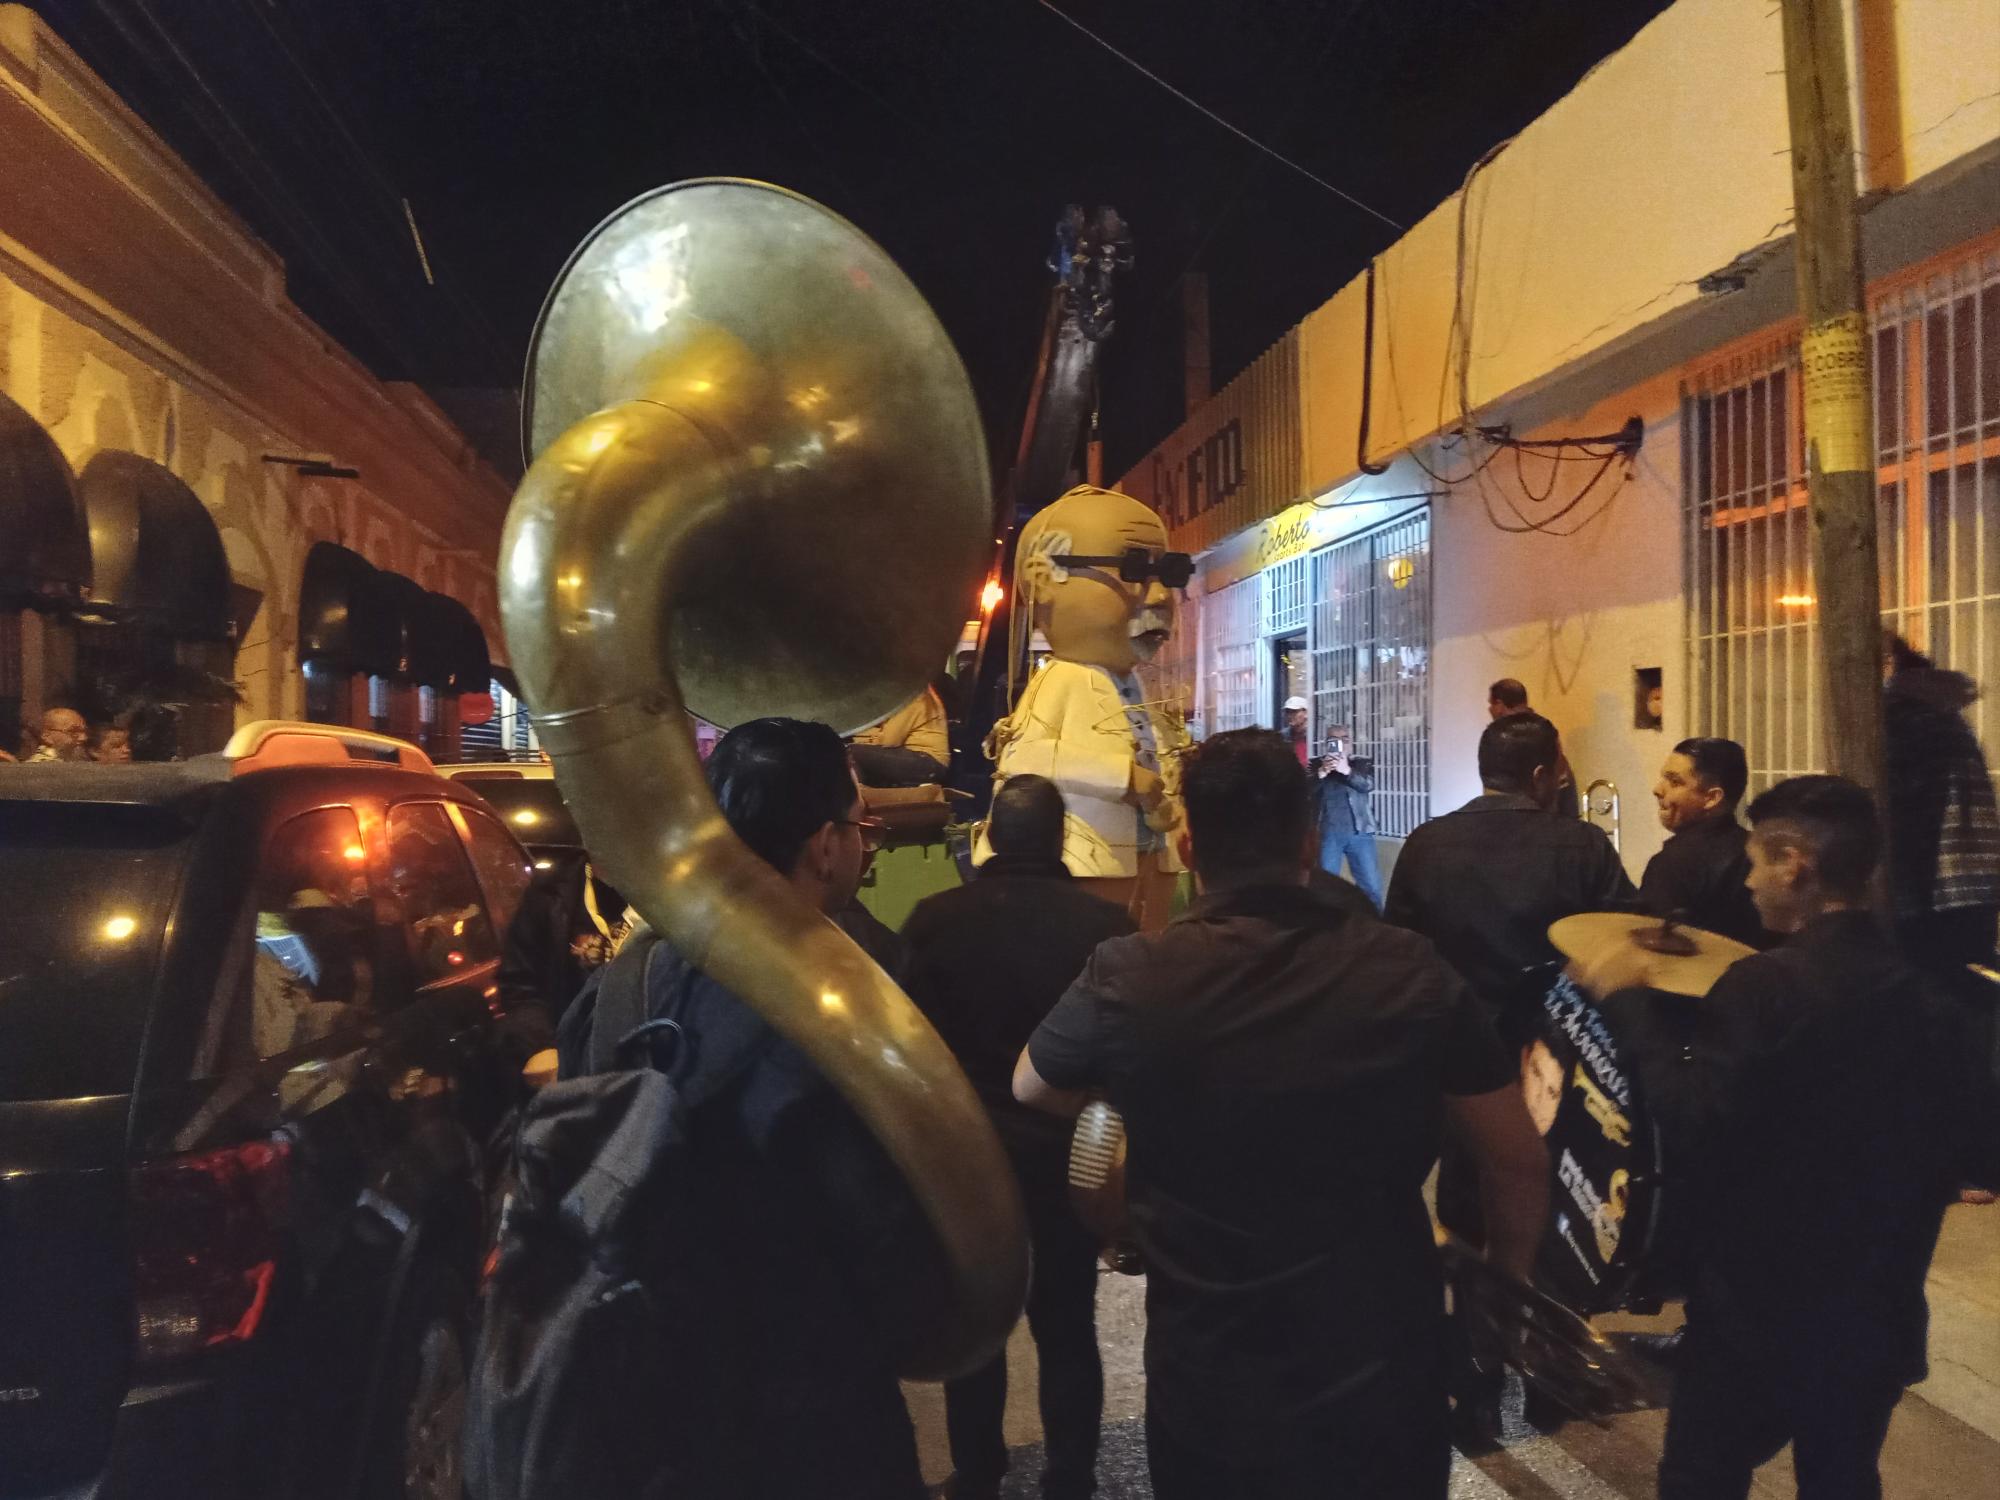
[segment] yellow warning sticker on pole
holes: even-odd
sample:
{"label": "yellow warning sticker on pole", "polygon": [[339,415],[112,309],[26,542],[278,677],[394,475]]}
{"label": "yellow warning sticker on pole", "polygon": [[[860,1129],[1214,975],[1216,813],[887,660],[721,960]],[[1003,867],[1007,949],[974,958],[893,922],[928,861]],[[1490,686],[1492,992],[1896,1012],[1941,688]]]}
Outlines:
{"label": "yellow warning sticker on pole", "polygon": [[1802,341],[1804,423],[1808,454],[1817,453],[1819,473],[1870,471],[1874,466],[1870,438],[1872,427],[1866,359],[1866,328],[1863,314],[1853,312],[1808,328]]}

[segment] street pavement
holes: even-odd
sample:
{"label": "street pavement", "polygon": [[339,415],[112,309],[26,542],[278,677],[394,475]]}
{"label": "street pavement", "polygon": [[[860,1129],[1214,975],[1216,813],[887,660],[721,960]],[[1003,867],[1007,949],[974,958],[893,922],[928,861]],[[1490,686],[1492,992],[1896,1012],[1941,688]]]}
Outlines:
{"label": "street pavement", "polygon": [[[2000,1207],[1952,1209],[1928,1282],[1932,1314],[1930,1378],[1903,1397],[1882,1458],[1885,1500],[1977,1500],[2000,1493],[2000,1247]],[[1513,1418],[1502,1451],[1472,1460],[1455,1456],[1450,1500],[1658,1500],[1654,1473],[1664,1432],[1665,1412],[1648,1411],[1617,1418],[1606,1429],[1574,1422],[1554,1435],[1540,1435]],[[1105,1440],[1099,1475],[1101,1500],[1150,1500],[1143,1444],[1143,1281],[1106,1274],[1100,1278],[1098,1314],[1106,1377]],[[1035,1407],[1033,1343],[1022,1326],[1011,1341],[1007,1434],[1015,1455],[1005,1500],[1029,1500],[1038,1495],[1039,1425]],[[949,1474],[941,1390],[933,1385],[906,1388],[927,1478],[936,1483]],[[1782,1455],[1757,1475],[1754,1500],[1790,1500],[1794,1493],[1788,1455]],[[1656,1319],[1606,1319],[1606,1327],[1631,1330],[1670,1329],[1678,1319],[1672,1311]]]}

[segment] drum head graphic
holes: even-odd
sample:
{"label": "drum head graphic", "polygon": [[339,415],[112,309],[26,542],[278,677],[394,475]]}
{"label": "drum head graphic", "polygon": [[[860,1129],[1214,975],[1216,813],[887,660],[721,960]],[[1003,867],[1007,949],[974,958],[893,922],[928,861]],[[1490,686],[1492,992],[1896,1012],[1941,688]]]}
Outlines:
{"label": "drum head graphic", "polygon": [[1543,1034],[1522,1049],[1522,1080],[1529,1111],[1547,1143],[1551,1167],[1551,1218],[1536,1265],[1536,1282],[1570,1307],[1589,1313],[1619,1306],[1643,1262],[1650,1211],[1649,1193],[1657,1177],[1653,1138],[1645,1123],[1633,1073],[1621,1060],[1614,1036],[1591,997],[1565,975],[1556,973],[1543,993]]}

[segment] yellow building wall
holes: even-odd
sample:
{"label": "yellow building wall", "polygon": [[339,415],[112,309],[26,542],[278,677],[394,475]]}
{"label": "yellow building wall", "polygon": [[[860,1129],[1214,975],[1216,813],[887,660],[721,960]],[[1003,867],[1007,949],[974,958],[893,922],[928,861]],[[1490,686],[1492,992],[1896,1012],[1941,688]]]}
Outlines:
{"label": "yellow building wall", "polygon": [[[1792,212],[1779,8],[1740,0],[1680,0],[1519,135],[1476,177],[1467,214],[1464,297],[1472,331],[1467,384],[1475,411],[1658,326],[1701,299],[1700,279],[1786,239]],[[1868,188],[1889,192],[1993,148],[2000,139],[2000,5],[1991,0],[1859,0],[1864,44],[1854,92]],[[1459,197],[1431,213],[1380,257],[1370,457],[1380,459],[1457,420],[1459,395],[1452,323],[1459,292]],[[1305,320],[1299,329],[1305,489],[1314,493],[1353,474],[1359,421],[1364,282],[1358,277]]]}
{"label": "yellow building wall", "polygon": [[[1557,725],[1579,784],[1610,779],[1622,795],[1622,854],[1635,880],[1663,840],[1649,792],[1668,748],[1690,732],[1682,585],[1682,412],[1678,374],[1667,374],[1551,424],[1563,431],[1614,430],[1635,414],[1646,423],[1643,444],[1628,476],[1621,463],[1573,519],[1592,517],[1574,535],[1510,534],[1495,528],[1487,509],[1514,525],[1508,502],[1531,515],[1552,509],[1531,501],[1547,485],[1547,461],[1529,456],[1519,477],[1511,461],[1497,463],[1432,507],[1432,812],[1447,812],[1479,794],[1475,746],[1488,721],[1487,688],[1498,677],[1515,677],[1527,687],[1531,704]],[[1663,668],[1664,722],[1659,730],[1634,728],[1633,673],[1642,666]],[[1464,462],[1431,444],[1429,461],[1443,473],[1460,473]],[[1573,495],[1581,480],[1565,476],[1561,493]],[[1588,477],[1595,465],[1563,465]]]}

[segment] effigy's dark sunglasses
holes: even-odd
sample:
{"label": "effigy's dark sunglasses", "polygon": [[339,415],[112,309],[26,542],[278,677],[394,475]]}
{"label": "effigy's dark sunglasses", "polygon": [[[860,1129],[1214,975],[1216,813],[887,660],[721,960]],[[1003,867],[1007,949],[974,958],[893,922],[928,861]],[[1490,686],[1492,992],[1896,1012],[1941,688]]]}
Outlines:
{"label": "effigy's dark sunglasses", "polygon": [[1191,580],[1195,564],[1189,554],[1169,551],[1156,553],[1144,548],[1131,548],[1118,555],[1087,556],[1083,555],[1055,555],[1049,560],[1061,567],[1116,567],[1121,581],[1136,584],[1157,577],[1164,586],[1176,589],[1185,588]]}

